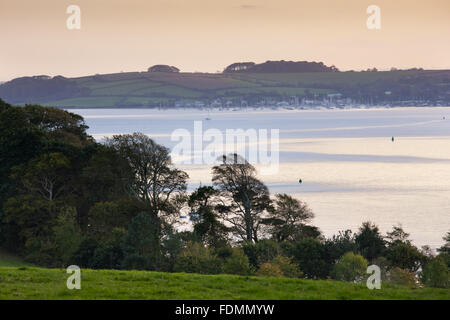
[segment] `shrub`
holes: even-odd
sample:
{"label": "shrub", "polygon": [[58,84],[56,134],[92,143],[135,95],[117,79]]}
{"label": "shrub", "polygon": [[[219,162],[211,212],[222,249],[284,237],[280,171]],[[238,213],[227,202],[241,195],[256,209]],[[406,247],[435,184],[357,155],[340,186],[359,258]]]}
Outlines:
{"label": "shrub", "polygon": [[422,272],[421,276],[421,280],[426,286],[440,288],[450,288],[450,277],[449,270],[446,264],[442,258],[438,257],[433,259],[428,263],[425,266]]}
{"label": "shrub", "polygon": [[271,265],[278,266],[281,271],[285,277],[294,278],[298,278],[303,277],[303,273],[299,270],[299,266],[292,262],[292,259],[281,255],[276,257],[271,261]]}
{"label": "shrub", "polygon": [[250,266],[248,257],[244,253],[242,249],[237,248],[233,248],[232,251],[231,256],[225,259],[225,261],[222,267],[222,272],[224,273],[231,274],[248,275],[252,273],[251,267]]}
{"label": "shrub", "polygon": [[390,243],[386,251],[385,256],[389,261],[391,266],[396,267],[407,270],[411,272],[417,271],[425,257],[415,246],[408,242],[395,241]]}
{"label": "shrub", "polygon": [[327,263],[331,266],[338,262],[343,255],[348,252],[352,252],[357,253],[357,247],[351,230],[346,230],[344,231],[339,231],[338,235],[333,235],[332,238],[327,239],[324,243],[326,253]]}
{"label": "shrub", "polygon": [[78,249],[83,239],[80,230],[76,221],[76,212],[74,208],[68,208],[57,217],[57,224],[53,227],[54,239],[54,244],[58,262],[58,265],[62,267],[66,267],[71,264],[73,260],[73,256]]}
{"label": "shrub", "polygon": [[284,275],[282,271],[278,265],[267,262],[265,263],[263,263],[256,273],[258,276],[273,277],[283,277]]}
{"label": "shrub", "polygon": [[205,247],[200,243],[189,243],[186,248],[177,256],[176,261],[174,267],[174,272],[198,273],[203,274],[216,274],[220,273],[220,259],[215,255],[214,255],[210,249]]}
{"label": "shrub", "polygon": [[26,241],[25,246],[27,253],[25,256],[26,261],[37,265],[51,267],[56,267],[55,258],[55,250],[54,243],[48,239],[43,237],[37,237],[35,238],[31,238]]}
{"label": "shrub", "polygon": [[377,266],[380,268],[381,274],[381,280],[383,281],[387,281],[388,279],[388,274],[390,267],[389,261],[384,257],[382,256],[379,257],[373,260],[372,264]]}
{"label": "shrub", "polygon": [[73,256],[74,262],[74,264],[79,266],[82,268],[92,268],[93,264],[92,260],[93,260],[94,253],[99,245],[97,241],[95,239],[89,238],[85,238],[80,244],[77,250],[74,254]]}
{"label": "shrub", "polygon": [[440,258],[444,261],[449,269],[450,269],[450,253],[441,253],[437,256]]}
{"label": "shrub", "polygon": [[292,257],[293,261],[298,265],[300,270],[304,273],[306,277],[311,279],[318,278],[326,278],[328,274],[328,265],[325,259],[325,248],[323,244],[316,239],[307,238],[285,248],[286,254]]}
{"label": "shrub", "polygon": [[[123,245],[124,258],[123,267],[126,269],[147,269],[154,270],[160,261],[161,259],[161,247],[159,241],[159,228],[160,222],[158,218],[150,215],[148,213],[142,212],[135,217],[128,226],[128,230],[124,238]],[[139,255],[142,258],[138,258]]]}
{"label": "shrub", "polygon": [[415,275],[414,273],[407,270],[402,269],[398,267],[394,267],[389,273],[389,282],[396,285],[409,286],[415,286],[416,284]]}
{"label": "shrub", "polygon": [[[122,244],[123,240],[126,235],[126,231],[120,228],[116,228],[112,230],[109,240],[101,243],[97,246],[93,254],[91,261],[93,268],[98,269],[120,269],[123,260],[124,254],[123,256]],[[138,263],[139,269],[145,269],[146,266],[141,263]],[[128,255],[128,263],[130,263],[131,259]],[[142,261],[146,259],[141,260],[137,259],[138,261]]]}
{"label": "shrub", "polygon": [[382,254],[385,249],[385,242],[379,231],[377,226],[369,222],[364,222],[357,233],[355,235],[355,242],[358,250],[367,260],[371,261],[378,257],[382,255]]}
{"label": "shrub", "polygon": [[361,281],[365,276],[368,264],[367,260],[363,257],[361,255],[355,254],[351,252],[346,253],[334,267],[332,273],[332,277],[337,280],[346,281]]}
{"label": "shrub", "polygon": [[278,255],[280,251],[279,245],[274,241],[265,239],[255,243],[250,243],[243,246],[244,252],[247,256],[251,265],[256,269],[261,265],[266,262],[270,261]]}

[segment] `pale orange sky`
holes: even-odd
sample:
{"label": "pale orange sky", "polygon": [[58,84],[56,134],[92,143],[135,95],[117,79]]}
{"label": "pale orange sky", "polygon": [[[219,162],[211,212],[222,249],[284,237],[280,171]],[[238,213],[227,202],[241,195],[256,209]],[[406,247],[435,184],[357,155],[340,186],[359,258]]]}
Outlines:
{"label": "pale orange sky", "polygon": [[[375,67],[379,69],[421,67],[428,69],[450,69],[450,0],[219,0],[0,0],[0,80],[9,80],[15,77],[40,74],[74,76],[125,71],[143,71],[153,64],[170,64],[178,67],[183,71],[217,72],[231,63],[240,61],[293,60],[322,61],[328,65],[334,65],[343,70],[357,70]],[[69,31],[66,27],[66,8],[72,4],[80,5],[82,16],[81,30]],[[366,26],[367,15],[366,10],[371,3],[381,7],[382,30],[368,30]]]}

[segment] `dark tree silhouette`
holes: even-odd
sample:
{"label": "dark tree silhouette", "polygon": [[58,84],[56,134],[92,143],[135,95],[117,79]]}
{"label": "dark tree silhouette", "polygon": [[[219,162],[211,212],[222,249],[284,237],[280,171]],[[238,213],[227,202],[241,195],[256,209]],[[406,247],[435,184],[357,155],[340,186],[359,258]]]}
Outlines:
{"label": "dark tree silhouette", "polygon": [[244,159],[236,154],[231,154],[222,158],[222,164],[213,167],[212,170],[213,177],[212,178],[213,184],[218,187],[224,200],[219,209],[224,220],[231,224],[233,232],[244,241],[251,242],[257,242],[262,220],[266,211],[269,207],[271,202],[268,189],[256,176],[256,169]]}

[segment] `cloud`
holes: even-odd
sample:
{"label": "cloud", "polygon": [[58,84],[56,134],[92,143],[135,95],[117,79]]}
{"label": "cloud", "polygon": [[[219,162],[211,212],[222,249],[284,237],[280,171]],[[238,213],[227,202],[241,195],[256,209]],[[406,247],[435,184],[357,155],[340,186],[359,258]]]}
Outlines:
{"label": "cloud", "polygon": [[243,9],[255,9],[259,7],[260,6],[255,5],[251,5],[246,4],[239,6]]}

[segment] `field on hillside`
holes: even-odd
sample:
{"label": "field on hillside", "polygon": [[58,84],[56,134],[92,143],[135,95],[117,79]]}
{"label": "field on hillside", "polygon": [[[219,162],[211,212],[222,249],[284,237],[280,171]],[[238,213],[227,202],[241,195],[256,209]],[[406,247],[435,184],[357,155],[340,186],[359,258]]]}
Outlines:
{"label": "field on hillside", "polygon": [[49,106],[87,108],[174,106],[175,102],[188,103],[200,101],[205,105],[216,99],[234,100],[238,102],[248,99],[253,103],[262,99],[289,99],[293,96],[310,97],[332,93],[342,93],[357,98],[364,96],[381,99],[386,90],[393,90],[391,97],[406,99],[425,98],[425,93],[435,98],[440,95],[445,95],[449,86],[450,70],[405,70],[403,71],[368,72],[324,72],[282,73],[184,73],[138,72],[96,75],[74,78],[63,78],[48,80],[25,78],[15,80],[0,87],[0,97],[11,103],[37,103]]}
{"label": "field on hillside", "polygon": [[383,284],[381,290],[370,290],[363,284],[358,284],[326,280],[313,280],[225,275],[176,274],[140,271],[96,270],[82,270],[81,279],[81,290],[70,290],[66,288],[66,282],[69,275],[62,269],[52,269],[21,267],[17,268],[9,267],[0,267],[0,299],[137,299],[186,300],[194,299],[205,300],[244,300],[249,299],[262,300],[266,299],[273,300],[336,299],[443,299],[450,300],[450,290],[426,288],[410,288]]}

